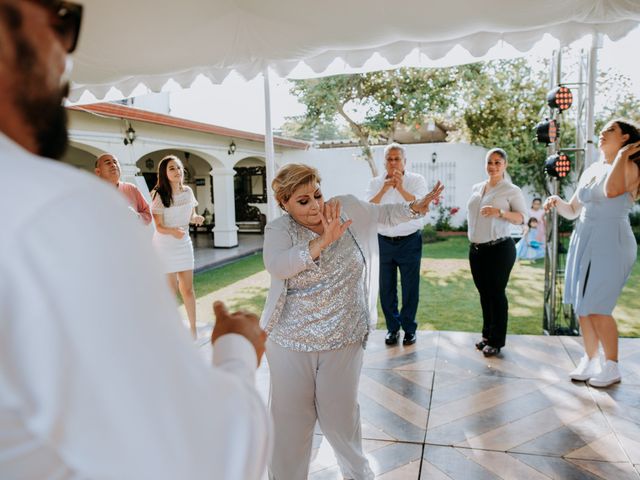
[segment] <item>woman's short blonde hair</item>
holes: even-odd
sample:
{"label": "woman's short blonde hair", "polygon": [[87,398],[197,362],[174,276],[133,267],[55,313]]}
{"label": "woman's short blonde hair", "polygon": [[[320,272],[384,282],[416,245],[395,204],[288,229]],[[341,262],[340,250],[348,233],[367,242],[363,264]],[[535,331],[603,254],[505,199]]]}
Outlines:
{"label": "woman's short blonde hair", "polygon": [[321,179],[319,173],[316,169],[307,165],[291,163],[286,165],[279,169],[272,183],[272,187],[275,198],[281,208],[284,209],[284,203],[288,201],[296,190],[301,186],[312,184],[320,185]]}

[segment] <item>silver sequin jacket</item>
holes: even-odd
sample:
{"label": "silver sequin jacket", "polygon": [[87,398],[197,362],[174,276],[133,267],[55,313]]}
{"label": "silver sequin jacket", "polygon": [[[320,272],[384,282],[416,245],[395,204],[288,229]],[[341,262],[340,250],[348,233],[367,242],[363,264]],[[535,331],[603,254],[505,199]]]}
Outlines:
{"label": "silver sequin jacket", "polygon": [[[394,204],[380,205],[362,201],[352,195],[334,197],[342,203],[342,217],[353,220],[350,230],[364,255],[368,288],[369,317],[371,328],[375,328],[377,321],[377,308],[379,265],[378,240],[377,235],[378,224],[392,226],[417,218],[409,209],[408,204]],[[271,283],[265,306],[261,318],[261,326],[270,332],[272,326],[269,322],[279,301],[283,301],[286,295],[287,279],[309,267],[309,252],[308,243],[295,245],[288,228],[288,219],[284,215],[266,225],[263,255],[265,266],[271,277]]]}

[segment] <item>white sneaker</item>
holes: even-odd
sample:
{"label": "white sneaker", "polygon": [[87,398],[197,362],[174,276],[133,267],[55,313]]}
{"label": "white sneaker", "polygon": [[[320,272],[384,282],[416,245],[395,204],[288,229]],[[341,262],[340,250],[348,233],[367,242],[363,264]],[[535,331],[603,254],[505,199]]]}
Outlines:
{"label": "white sneaker", "polygon": [[610,386],[621,381],[621,377],[617,362],[611,360],[607,360],[604,364],[600,373],[596,375],[589,379],[588,383],[592,386],[601,388]]}
{"label": "white sneaker", "polygon": [[578,365],[574,370],[569,373],[570,380],[582,381],[586,381],[600,373],[601,369],[600,361],[598,356],[591,359],[585,354],[581,359]]}

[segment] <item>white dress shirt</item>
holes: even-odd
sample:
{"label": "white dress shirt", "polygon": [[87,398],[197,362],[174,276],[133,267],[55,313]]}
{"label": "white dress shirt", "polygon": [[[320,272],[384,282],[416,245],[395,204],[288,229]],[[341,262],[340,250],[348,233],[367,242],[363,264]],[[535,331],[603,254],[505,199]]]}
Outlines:
{"label": "white dress shirt", "polygon": [[528,220],[528,210],[521,189],[504,178],[494,186],[485,192],[486,181],[476,184],[472,188],[472,193],[467,205],[468,237],[471,243],[484,243],[510,236],[512,224],[504,218],[485,217],[480,214],[480,209],[485,206],[490,206],[504,210],[521,213],[525,224]]}
{"label": "white dress shirt", "polygon": [[[378,229],[378,234],[390,237],[398,237],[410,235],[423,228],[426,219],[422,217],[394,226],[380,225]],[[406,191],[419,199],[428,193],[426,182],[423,176],[405,170],[403,177],[403,186]],[[382,189],[387,173],[374,178],[370,182],[366,194],[366,200],[369,201]],[[379,204],[408,203],[396,188],[390,188],[382,197]]]}
{"label": "white dress shirt", "polygon": [[264,471],[269,449],[269,419],[264,405],[252,384],[257,359],[252,345],[240,335],[223,336],[214,347],[214,368],[205,364],[180,321],[173,298],[148,243],[143,225],[127,212],[125,198],[105,182],[70,166],[33,156],[0,134],[0,164],[6,196],[0,245],[0,473],[2,480],[22,479],[189,480],[209,479],[234,480],[259,479]]}

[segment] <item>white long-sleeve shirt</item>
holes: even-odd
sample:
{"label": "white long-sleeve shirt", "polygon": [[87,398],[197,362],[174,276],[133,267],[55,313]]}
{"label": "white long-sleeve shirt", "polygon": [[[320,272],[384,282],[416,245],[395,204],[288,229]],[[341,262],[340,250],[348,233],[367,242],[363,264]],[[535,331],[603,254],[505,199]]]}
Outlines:
{"label": "white long-sleeve shirt", "polygon": [[[422,217],[394,226],[379,225],[378,234],[390,237],[397,237],[410,235],[423,228],[426,219]],[[426,182],[423,176],[405,170],[403,177],[403,186],[405,190],[419,199],[428,193]],[[372,179],[369,184],[367,191],[365,195],[367,201],[370,201],[382,188],[386,179],[387,174],[386,172],[381,175]],[[408,203],[396,188],[390,188],[382,197],[379,204],[385,204]]]}
{"label": "white long-sleeve shirt", "polygon": [[484,243],[510,236],[512,224],[504,218],[484,217],[480,214],[481,207],[490,206],[504,210],[522,213],[524,225],[528,220],[528,211],[521,189],[504,178],[486,193],[485,190],[487,180],[474,185],[467,205],[468,237],[471,243]]}
{"label": "white long-sleeve shirt", "polygon": [[140,223],[127,212],[124,198],[107,184],[66,165],[33,156],[0,134],[0,166],[4,188],[0,242],[0,479],[30,479],[195,480],[204,479],[245,480],[261,478],[269,451],[269,417],[253,383],[257,357],[250,343],[238,334],[220,337],[214,348],[215,369],[205,364],[179,320],[176,306]]}

